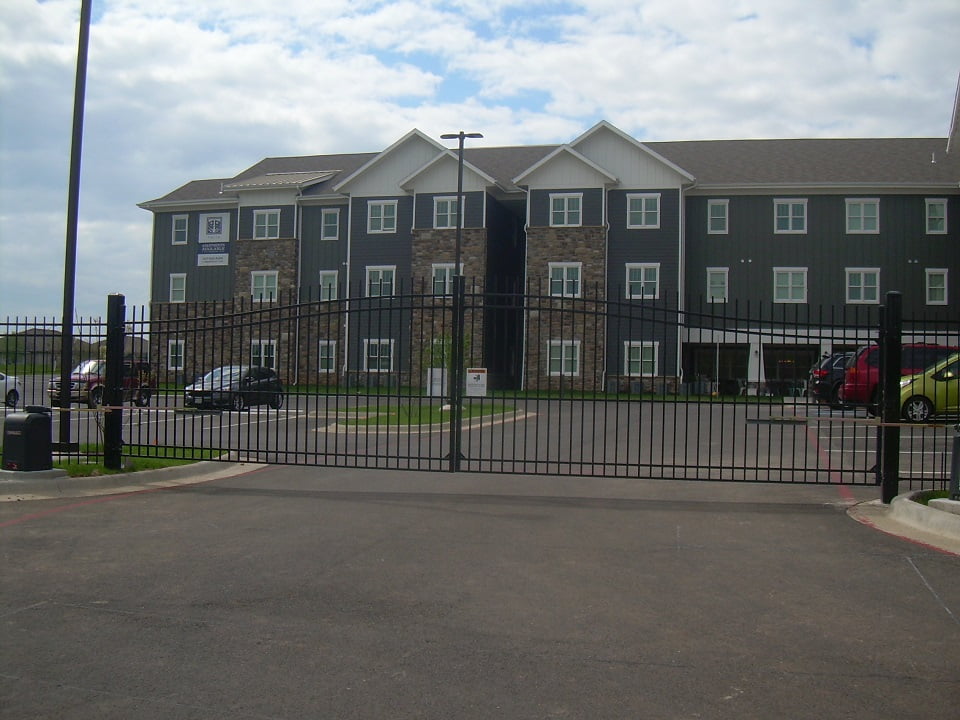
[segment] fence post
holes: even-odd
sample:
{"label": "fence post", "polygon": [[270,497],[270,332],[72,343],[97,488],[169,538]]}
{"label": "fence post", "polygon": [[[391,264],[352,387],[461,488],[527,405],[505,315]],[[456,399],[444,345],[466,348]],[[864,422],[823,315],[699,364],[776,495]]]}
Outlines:
{"label": "fence post", "polygon": [[465,329],[465,277],[457,270],[453,278],[452,290],[453,294],[452,347],[452,361],[450,383],[450,443],[449,468],[450,472],[458,472],[461,467],[462,453],[461,449],[462,417],[464,345]]}
{"label": "fence post", "polygon": [[878,412],[883,423],[881,431],[882,442],[881,462],[882,501],[888,505],[899,492],[899,472],[900,428],[896,425],[899,421],[902,337],[902,294],[895,291],[891,291],[886,294],[886,299],[882,338],[883,342],[880,347],[881,357],[880,395]]}
{"label": "fence post", "polygon": [[106,339],[105,380],[103,403],[105,407],[103,428],[104,434],[104,464],[107,469],[121,470],[122,438],[123,366],[125,331],[125,297],[120,294],[108,295]]}

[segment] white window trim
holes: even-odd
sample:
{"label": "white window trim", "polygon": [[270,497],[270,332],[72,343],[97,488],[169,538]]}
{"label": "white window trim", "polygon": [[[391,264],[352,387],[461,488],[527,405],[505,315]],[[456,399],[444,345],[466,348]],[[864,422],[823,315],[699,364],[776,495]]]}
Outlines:
{"label": "white window trim", "polygon": [[[808,208],[807,210],[808,200],[805,198],[774,198],[774,234],[806,234],[808,223]],[[791,229],[781,230],[777,228],[777,210],[778,206],[783,204],[794,205],[798,204],[802,205],[804,209],[803,220],[803,228],[799,230]]]}
{"label": "white window trim", "polygon": [[[925,230],[925,234],[930,235],[940,235],[947,234],[948,230],[948,209],[949,205],[946,198],[927,198],[925,201],[925,213],[924,218]],[[944,209],[943,221],[944,225],[943,230],[929,230],[931,216],[930,215],[930,208],[932,204],[942,204]]]}
{"label": "white window trim", "polygon": [[[279,286],[278,271],[253,271],[249,274],[251,278],[250,282],[251,296],[253,302],[266,302],[277,301],[279,294]],[[272,298],[262,296],[258,297],[255,288],[255,281],[257,277],[273,278],[273,287],[276,293]]]}
{"label": "white window trim", "polygon": [[[277,353],[277,341],[274,339],[251,339],[250,351],[251,365],[257,365],[277,371],[279,365]],[[272,348],[271,356],[273,360],[273,365],[264,365],[263,360],[265,356],[264,352],[264,348]],[[254,348],[258,348],[259,352],[260,364],[255,362]]]}
{"label": "white window trim", "polygon": [[[880,268],[872,267],[873,268],[859,267],[850,267],[845,269],[846,304],[869,305],[879,304],[880,300]],[[875,273],[877,278],[876,293],[876,299],[869,300],[861,298],[860,300],[852,299],[850,294],[851,288],[850,277],[851,273]],[[862,284],[859,289],[863,290],[864,286]]]}
{"label": "white window trim", "polygon": [[[334,241],[339,239],[339,233],[340,225],[339,221],[340,217],[340,211],[337,207],[332,209],[328,208],[321,210],[321,226],[320,239],[323,241]],[[327,227],[326,218],[330,216],[335,216],[335,231],[333,235],[326,235],[326,229]]]}
{"label": "white window trim", "polygon": [[[878,234],[880,229],[880,202],[879,198],[845,198],[845,221],[847,234]],[[877,228],[869,230],[865,229],[855,230],[851,229],[850,224],[851,217],[849,208],[853,205],[864,205],[873,203],[876,207],[876,220]],[[861,224],[863,220],[863,216],[861,213]]]}
{"label": "white window trim", "polygon": [[[281,212],[279,208],[273,209],[255,209],[253,215],[253,230],[252,235],[254,239],[276,239],[280,237],[280,232]],[[276,214],[276,234],[258,235],[258,218]],[[269,222],[266,227],[269,228]]]}
{"label": "white window trim", "polygon": [[[949,277],[947,268],[925,268],[925,297],[926,305],[941,306],[947,305],[949,300]],[[932,301],[930,298],[930,281],[931,275],[942,275],[944,280],[943,289],[944,297],[942,301],[938,300]]]}
{"label": "white window trim", "polygon": [[[549,227],[581,227],[583,224],[583,193],[551,193],[549,196],[549,205],[548,209],[549,215]],[[564,199],[564,223],[554,223],[553,212],[553,204],[556,199]],[[567,200],[575,198],[579,200],[579,208],[578,212],[579,220],[575,223],[567,222],[570,212]]]}
{"label": "white window trim", "polygon": [[[549,340],[547,343],[547,375],[550,377],[579,377],[581,370],[581,340]],[[574,372],[565,372],[564,368],[567,359],[565,350],[569,348],[575,348],[576,357],[576,366]],[[551,349],[556,347],[561,348],[561,353],[560,364],[561,368],[559,372],[554,372],[550,370],[551,360]]]}
{"label": "white window trim", "polygon": [[[317,372],[322,375],[329,374],[336,372],[337,360],[336,340],[319,340],[318,347],[318,355]],[[329,357],[331,363],[329,369],[322,368],[323,352],[323,348],[330,348]]]}
{"label": "white window trim", "polygon": [[[171,273],[169,276],[169,302],[174,303],[182,303],[186,301],[186,289],[187,273]],[[182,286],[183,298],[181,299],[174,299],[174,284],[175,280],[183,280]]]}
{"label": "white window trim", "polygon": [[[395,295],[397,278],[395,265],[374,265],[365,267],[365,297],[391,297]],[[386,295],[382,294],[376,295],[371,294],[371,282],[370,278],[371,272],[381,272],[389,270],[392,274],[392,279],[390,285],[390,294]],[[381,288],[382,286],[382,277],[381,279]]]}
{"label": "white window trim", "polygon": [[[320,291],[319,292],[319,299],[321,302],[332,301],[339,299],[339,272],[336,270],[321,270],[318,275]],[[326,298],[324,296],[324,290],[327,285],[332,285],[331,296]],[[325,283],[324,280],[332,277],[333,283]]]}
{"label": "white window trim", "polygon": [[[185,350],[186,344],[184,340],[180,339],[169,339],[167,345],[167,370],[183,370],[185,366]],[[176,365],[171,361],[175,356],[179,356],[180,360],[180,364]],[[179,352],[174,353],[174,348],[179,348]]]}
{"label": "white window trim", "polygon": [[[183,214],[172,215],[171,228],[171,245],[184,245],[188,244],[189,234],[189,215]],[[177,227],[177,220],[183,220],[185,225],[183,229],[183,240],[179,241],[177,239],[178,232]]]}
{"label": "white window trim", "polygon": [[[713,304],[721,304],[729,302],[729,267],[706,267],[706,292],[707,302]],[[711,292],[711,288],[710,281],[711,273],[722,273],[724,280],[724,292],[723,299],[715,299]]]}
{"label": "white window trim", "polygon": [[[624,341],[624,375],[628,377],[656,377],[659,373],[659,341]],[[641,352],[640,369],[640,373],[630,373],[630,350],[634,348],[640,348]],[[643,373],[643,349],[653,347],[653,371],[650,373]]]}
{"label": "white window trim", "polygon": [[[729,233],[729,199],[710,199],[707,203],[707,234],[712,235],[725,235]],[[723,214],[724,226],[722,230],[714,230],[711,226],[712,215],[711,210],[714,207],[724,207],[724,212]]]}
{"label": "white window trim", "polygon": [[[367,204],[367,230],[368,234],[396,234],[398,221],[397,215],[398,205],[398,200],[369,200]],[[393,217],[393,229],[384,229],[384,225],[383,220],[385,215],[382,211],[380,217],[381,225],[381,229],[372,229],[372,216],[371,209],[376,206],[383,208],[390,206],[394,208]]]}
{"label": "white window trim", "polygon": [[[430,286],[431,294],[451,295],[453,291],[453,280],[455,267],[455,263],[433,263],[431,267],[431,284]],[[444,284],[444,293],[436,293],[436,275],[438,270],[446,270],[447,272]],[[460,268],[460,274],[462,274],[462,262]]]}
{"label": "white window trim", "polygon": [[[578,298],[582,296],[583,275],[582,266],[582,262],[550,262],[548,265],[548,294],[552,297],[565,297]],[[574,293],[567,293],[567,279],[565,271],[562,283],[562,289],[560,293],[554,293],[552,289],[553,282],[552,277],[553,269],[563,269],[564,271],[574,267],[577,271],[577,291]]]}
{"label": "white window trim", "polygon": [[444,225],[439,224],[438,219],[438,206],[439,202],[457,203],[459,198],[456,195],[452,196],[434,196],[433,223],[434,229],[455,229],[458,219],[463,227],[463,216],[458,207],[456,215],[452,223]]}
{"label": "white window trim", "polygon": [[[808,267],[773,267],[773,302],[776,304],[803,304],[807,303],[808,293]],[[776,299],[776,282],[777,274],[782,272],[798,273],[802,273],[804,282],[803,285],[803,299]]]}
{"label": "white window trim", "polygon": [[[661,193],[628,193],[626,201],[626,227],[629,229],[659,229],[661,222]],[[657,219],[655,224],[632,224],[630,221],[630,201],[637,199],[643,200],[650,199],[656,199],[657,203],[656,215]],[[645,216],[647,212],[643,211],[640,215]]]}
{"label": "white window trim", "polygon": [[[626,263],[625,268],[625,276],[626,280],[625,289],[625,293],[626,299],[642,300],[645,299],[659,299],[660,281],[661,274],[660,271],[660,263]],[[654,294],[652,295],[642,293],[638,294],[631,293],[630,273],[631,269],[638,269],[642,270],[656,267],[657,273],[656,289]]]}
{"label": "white window trim", "polygon": [[[369,338],[363,340],[363,371],[370,373],[384,373],[393,371],[394,359],[394,348],[395,340],[386,338]],[[369,369],[369,347],[371,343],[375,343],[381,347],[388,344],[390,356],[390,365],[389,369]]]}

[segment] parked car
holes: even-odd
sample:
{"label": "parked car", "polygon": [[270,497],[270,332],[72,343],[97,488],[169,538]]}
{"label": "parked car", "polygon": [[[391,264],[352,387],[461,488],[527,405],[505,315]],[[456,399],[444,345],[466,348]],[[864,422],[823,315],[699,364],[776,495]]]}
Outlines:
{"label": "parked car", "polygon": [[282,407],[284,389],[280,379],[274,370],[260,366],[244,366],[232,365],[219,367],[207,373],[185,388],[184,393],[184,402],[187,407],[227,407],[239,411],[253,405],[266,404],[275,409]]}
{"label": "parked car", "polygon": [[808,389],[810,397],[822,403],[827,403],[832,407],[841,405],[842,390],[847,363],[854,354],[851,350],[844,352],[837,352],[827,355],[812,367],[808,381]]}
{"label": "parked car", "polygon": [[904,378],[901,382],[901,413],[903,418],[912,422],[927,422],[932,415],[956,414],[960,413],[960,353],[955,353],[928,368],[923,372]]}
{"label": "parked car", "polygon": [[22,383],[16,376],[10,375],[0,372],[0,388],[2,388],[2,396],[6,405],[10,407],[15,407],[19,402],[22,395]]}
{"label": "parked car", "polygon": [[[845,404],[866,406],[869,412],[876,413],[879,399],[879,374],[880,354],[879,345],[869,345],[860,348],[847,363],[842,391],[842,399]],[[904,344],[902,348],[900,374],[904,376],[919,373],[952,353],[957,352],[960,348],[926,344]]]}
{"label": "parked car", "polygon": [[[106,360],[88,360],[81,363],[70,373],[70,402],[86,403],[92,409],[102,404],[105,386]],[[134,404],[141,407],[148,405],[156,386],[156,381],[150,366],[146,361],[124,361],[122,384],[124,402],[132,400]],[[58,404],[60,400],[61,380],[57,377],[49,379],[47,391],[52,404]]]}

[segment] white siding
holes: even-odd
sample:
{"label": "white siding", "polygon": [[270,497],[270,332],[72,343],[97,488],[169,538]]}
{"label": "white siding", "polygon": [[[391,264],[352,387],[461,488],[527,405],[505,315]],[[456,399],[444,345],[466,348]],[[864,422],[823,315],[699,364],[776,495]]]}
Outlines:
{"label": "white siding", "polygon": [[621,187],[632,188],[672,188],[679,187],[684,178],[674,170],[640,148],[605,128],[601,128],[578,143],[574,149],[618,178]]}

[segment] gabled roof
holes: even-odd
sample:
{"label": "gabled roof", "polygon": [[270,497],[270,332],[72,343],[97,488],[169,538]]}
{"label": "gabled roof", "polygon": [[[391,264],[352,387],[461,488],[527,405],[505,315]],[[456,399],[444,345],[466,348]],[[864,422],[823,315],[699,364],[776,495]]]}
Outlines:
{"label": "gabled roof", "polygon": [[574,148],[593,135],[605,130],[614,134],[627,143],[635,147],[655,160],[665,165],[688,180],[693,182],[694,178],[690,173],[667,158],[652,150],[649,145],[639,141],[605,120],[602,120],[569,144]]}
{"label": "gabled roof", "polygon": [[223,185],[223,190],[243,190],[266,189],[289,188],[300,189],[311,186],[328,179],[338,172],[334,170],[317,170],[315,171],[280,172],[268,173],[249,178],[227,182]]}
{"label": "gabled roof", "polygon": [[440,153],[448,149],[418,129],[414,128],[390,146],[381,152],[376,154],[365,164],[336,183],[333,189],[339,191],[346,185],[381,162],[385,158],[398,148],[405,144],[415,137],[435,146]]}
{"label": "gabled roof", "polygon": [[[405,187],[410,184],[418,177],[429,170],[434,166],[445,160],[452,160],[455,164],[459,164],[459,160],[457,152],[447,149],[445,153],[440,154],[399,182],[400,187]],[[464,160],[464,171],[474,173],[490,185],[497,185],[497,180],[465,159]]]}
{"label": "gabled roof", "polygon": [[522,185],[524,180],[528,178],[538,170],[548,164],[555,159],[563,155],[569,155],[579,162],[585,165],[595,172],[606,178],[612,183],[617,182],[617,178],[601,167],[575,150],[570,145],[560,145],[552,152],[528,168],[512,180],[516,185]]}
{"label": "gabled roof", "polygon": [[237,201],[236,197],[224,197],[220,192],[225,179],[208,179],[191,181],[162,197],[138,204],[138,207],[145,209],[161,208],[165,206],[176,206],[196,204],[210,204],[235,205]]}

